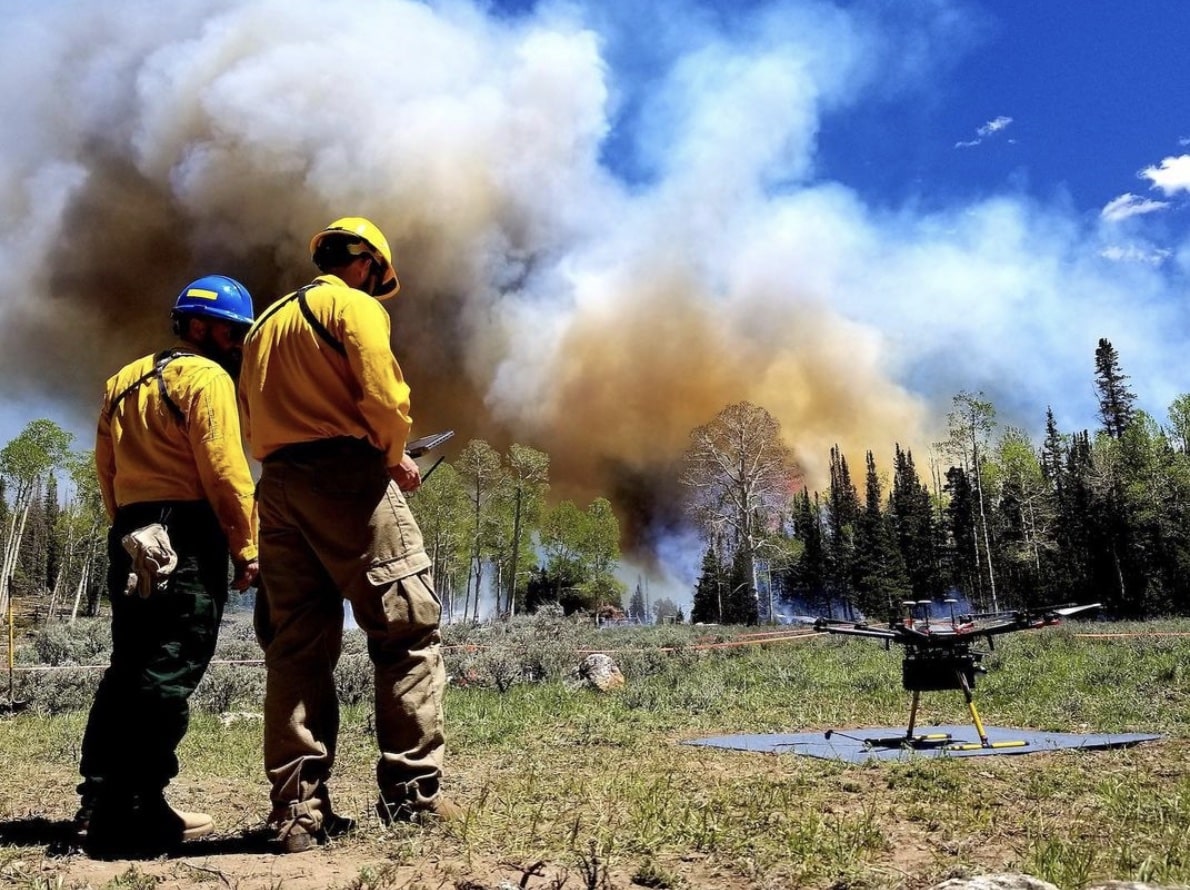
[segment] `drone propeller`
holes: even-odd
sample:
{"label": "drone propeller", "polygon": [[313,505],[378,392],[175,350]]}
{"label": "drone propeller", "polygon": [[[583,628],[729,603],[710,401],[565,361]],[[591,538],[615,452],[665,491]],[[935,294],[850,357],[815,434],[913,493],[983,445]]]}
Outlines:
{"label": "drone propeller", "polygon": [[[980,638],[986,638],[990,645],[994,636],[1024,630],[1037,629],[1059,623],[1062,619],[1092,611],[1102,607],[1097,603],[1085,605],[1066,604],[1035,609],[974,615],[952,616],[950,623],[929,624],[928,620],[890,623],[887,627],[876,627],[866,623],[820,618],[813,624],[816,630],[836,634],[867,637],[883,640],[886,645],[893,642],[911,647],[944,648],[967,645]],[[928,600],[903,604],[924,608]],[[1000,619],[996,621],[986,621],[992,617]]]}
{"label": "drone propeller", "polygon": [[1056,608],[1049,610],[1049,614],[1055,615],[1059,617],[1066,617],[1091,611],[1101,609],[1101,603],[1095,603],[1086,605],[1074,605]]}

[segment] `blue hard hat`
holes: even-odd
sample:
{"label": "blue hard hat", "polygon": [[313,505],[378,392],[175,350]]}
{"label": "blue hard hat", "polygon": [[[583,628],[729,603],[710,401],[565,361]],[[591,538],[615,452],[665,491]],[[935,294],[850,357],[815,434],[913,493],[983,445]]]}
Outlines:
{"label": "blue hard hat", "polygon": [[219,275],[208,275],[193,281],[179,294],[173,309],[173,315],[189,315],[219,319],[239,324],[250,325],[254,319],[254,312],[250,294],[242,284],[230,277]]}

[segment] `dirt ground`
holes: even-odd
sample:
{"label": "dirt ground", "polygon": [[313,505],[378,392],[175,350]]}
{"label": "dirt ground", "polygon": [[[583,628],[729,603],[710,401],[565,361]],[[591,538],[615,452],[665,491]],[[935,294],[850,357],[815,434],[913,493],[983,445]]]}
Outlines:
{"label": "dirt ground", "polygon": [[[303,854],[277,854],[267,842],[271,835],[257,809],[245,803],[253,799],[233,782],[202,786],[184,782],[172,786],[171,803],[182,809],[204,809],[214,817],[218,831],[210,836],[183,844],[174,855],[151,860],[92,860],[84,852],[71,820],[74,797],[46,794],[51,789],[68,787],[57,768],[24,777],[41,786],[41,791],[30,789],[24,795],[26,810],[0,814],[0,841],[9,848],[0,854],[0,888],[12,886],[25,890],[145,890],[152,888],[228,888],[232,890],[498,890],[505,888],[580,888],[587,885],[564,868],[540,867],[538,875],[524,876],[535,864],[489,862],[470,854],[458,832],[450,827],[383,826],[367,809],[363,795],[344,796],[342,812],[360,822],[356,830]],[[616,888],[630,886],[630,878],[615,881]]]}
{"label": "dirt ground", "polygon": [[[457,888],[461,890],[502,890],[506,888],[581,888],[587,886],[586,878],[565,868],[538,863],[521,864],[478,861],[471,857],[427,858],[414,865],[396,864],[386,855],[384,838],[369,837],[337,839],[315,850],[293,855],[279,855],[267,850],[263,833],[216,835],[185,844],[176,855],[148,861],[93,861],[69,841],[70,824],[37,818],[6,823],[5,837],[22,845],[28,854],[5,861],[0,869],[0,886],[8,885],[82,890],[86,888],[189,888],[222,886],[236,890],[324,890],[344,888],[355,890],[414,890],[418,888]],[[630,886],[630,877],[608,876],[613,887]],[[408,838],[392,838],[394,846],[404,846]]]}
{"label": "dirt ground", "polygon": [[[374,819],[362,820],[358,831],[301,854],[281,855],[270,850],[264,824],[242,827],[185,844],[176,855],[152,860],[95,861],[82,852],[69,819],[32,816],[0,822],[0,840],[20,851],[17,858],[0,859],[0,887],[11,886],[27,890],[131,890],[222,887],[232,890],[520,890],[628,890],[636,886],[666,887],[683,890],[756,886],[713,857],[693,852],[665,865],[672,882],[640,880],[640,874],[606,866],[597,860],[560,862],[510,861],[477,854],[449,827],[382,826]],[[911,830],[893,826],[887,886],[926,887],[935,882],[925,879],[936,852]],[[989,865],[1006,854],[985,841],[982,853]],[[218,820],[224,824],[234,821],[235,815],[224,810]],[[784,886],[776,875],[759,886]]]}

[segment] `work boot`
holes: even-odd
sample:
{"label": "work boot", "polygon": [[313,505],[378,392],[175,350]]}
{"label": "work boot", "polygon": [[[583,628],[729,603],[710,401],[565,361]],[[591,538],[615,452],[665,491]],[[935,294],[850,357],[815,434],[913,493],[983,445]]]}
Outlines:
{"label": "work boot", "polygon": [[88,833],[93,809],[93,805],[88,801],[84,801],[73,817],[72,823],[72,827],[76,835],[80,838],[85,838]]}
{"label": "work boot", "polygon": [[396,823],[409,823],[424,826],[440,823],[460,821],[466,818],[467,810],[439,794],[427,802],[388,802],[383,798],[376,804],[376,811],[382,823],[389,825]]}
{"label": "work boot", "polygon": [[324,817],[321,826],[315,829],[300,820],[286,820],[276,824],[271,844],[279,854],[290,854],[305,852],[327,842],[328,839],[343,836],[356,829],[355,820],[331,813]]}
{"label": "work boot", "polygon": [[316,833],[296,821],[290,821],[275,827],[275,833],[270,845],[275,848],[275,852],[283,854],[292,854],[305,852],[316,847],[318,843]]}
{"label": "work boot", "polygon": [[442,821],[460,821],[465,819],[468,813],[466,808],[441,795],[433,799],[430,805],[422,810],[423,815]]}
{"label": "work boot", "polygon": [[174,817],[181,821],[182,833],[181,840],[186,841],[210,835],[214,830],[214,824],[211,816],[203,813],[179,811],[171,807],[167,807]]}
{"label": "work boot", "polygon": [[270,844],[278,853],[287,854],[304,852],[324,843],[329,839],[342,836],[356,829],[355,820],[335,814],[331,808],[329,795],[323,787],[317,792],[314,799],[289,806],[276,806],[267,823],[273,828],[274,834]]}
{"label": "work boot", "polygon": [[328,789],[323,785],[316,790],[314,795],[320,802],[320,811],[322,815],[321,832],[326,838],[336,838],[347,834],[355,830],[357,826],[356,820],[336,814],[332,806]]}
{"label": "work boot", "polygon": [[80,838],[86,838],[95,804],[99,795],[97,781],[90,779],[85,779],[77,787],[77,791],[80,796],[80,805],[73,818],[72,825],[75,834]]}
{"label": "work boot", "polygon": [[113,798],[103,797],[96,800],[87,823],[84,845],[87,854],[97,859],[155,858],[173,851],[183,842],[209,835],[214,829],[213,819],[207,814],[178,811],[169,806],[160,795],[133,795]]}

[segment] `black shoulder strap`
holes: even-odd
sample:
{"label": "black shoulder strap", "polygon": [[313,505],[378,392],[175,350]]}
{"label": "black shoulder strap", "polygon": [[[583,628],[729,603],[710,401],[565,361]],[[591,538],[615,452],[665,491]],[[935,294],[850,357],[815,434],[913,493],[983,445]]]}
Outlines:
{"label": "black shoulder strap", "polygon": [[314,315],[308,304],[306,293],[321,283],[315,282],[301,288],[289,296],[273,304],[255,323],[248,336],[249,340],[259,329],[260,325],[284,306],[295,300],[299,302],[299,307],[305,319],[318,336],[340,355],[346,357],[346,349],[342,342],[333,336],[330,332]]}
{"label": "black shoulder strap", "polygon": [[175,401],[171,398],[165,385],[163,373],[167,365],[175,359],[183,357],[189,357],[196,354],[176,349],[169,349],[155,355],[153,368],[147,372],[126,388],[113,399],[108,411],[108,420],[112,418],[120,403],[129,395],[141,386],[153,379],[157,378],[159,394],[174,417],[184,425],[186,420],[185,416]]}
{"label": "black shoulder strap", "polygon": [[306,296],[309,285],[296,292],[295,296],[299,303],[300,308],[304,317],[316,333],[320,337],[339,354],[346,357],[346,350],[344,344],[332,335],[326,328],[314,315],[308,304]]}

